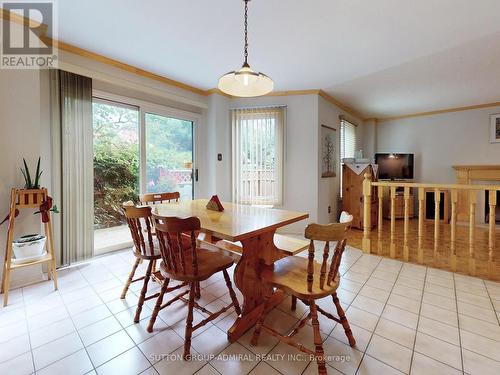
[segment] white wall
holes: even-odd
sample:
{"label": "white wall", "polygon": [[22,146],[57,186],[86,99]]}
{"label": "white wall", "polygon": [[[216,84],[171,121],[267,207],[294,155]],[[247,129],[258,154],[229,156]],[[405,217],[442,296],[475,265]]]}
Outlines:
{"label": "white wall", "polygon": [[[35,70],[0,70],[0,125],[1,129],[0,148],[0,221],[9,213],[11,187],[24,188],[24,181],[20,169],[24,157],[31,169],[36,168],[36,161],[42,153],[43,135],[41,131],[41,95],[40,72]],[[41,229],[39,215],[33,215],[34,210],[23,210],[16,221],[15,237],[28,233],[39,233]],[[40,266],[33,266],[12,272],[11,281],[12,286],[41,280],[42,275]],[[0,227],[0,252],[3,265],[7,228],[7,222]],[[46,185],[50,173],[46,155],[42,155],[42,168],[45,172],[42,176],[42,185]]]}
{"label": "white wall", "polygon": [[[330,178],[321,178],[321,162],[322,158],[321,151],[321,140],[318,133],[318,163],[317,161],[318,170],[318,212],[317,221],[323,224],[338,221],[338,216],[341,210],[340,193],[340,183],[341,163],[339,154],[340,146],[340,115],[345,116],[357,125],[356,134],[358,141],[359,148],[363,149],[363,131],[364,127],[361,120],[351,116],[321,97],[319,97],[318,106],[318,132],[320,132],[321,125],[325,125],[337,129],[337,144],[335,150],[336,151],[337,163],[336,177]],[[329,205],[331,208],[331,213],[328,212]]]}
{"label": "white wall", "polygon": [[463,164],[500,164],[500,143],[489,143],[489,134],[490,114],[500,113],[500,107],[487,108],[471,110],[421,117],[382,122],[377,125],[377,152],[407,152],[415,154],[415,180],[419,182],[444,183],[455,183],[455,173],[451,166]]}

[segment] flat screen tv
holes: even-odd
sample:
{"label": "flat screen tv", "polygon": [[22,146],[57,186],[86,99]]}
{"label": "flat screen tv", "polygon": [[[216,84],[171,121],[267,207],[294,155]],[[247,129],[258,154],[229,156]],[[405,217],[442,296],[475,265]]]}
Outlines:
{"label": "flat screen tv", "polygon": [[375,155],[375,163],[378,164],[378,178],[381,180],[410,180],[414,178],[414,154],[388,153],[379,153]]}

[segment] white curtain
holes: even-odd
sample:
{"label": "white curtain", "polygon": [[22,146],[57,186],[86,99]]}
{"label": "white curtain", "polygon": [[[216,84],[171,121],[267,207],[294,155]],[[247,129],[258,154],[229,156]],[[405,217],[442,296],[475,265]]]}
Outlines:
{"label": "white curtain", "polygon": [[53,185],[58,194],[61,205],[61,212],[55,226],[55,239],[60,243],[57,260],[59,265],[66,265],[76,261],[87,259],[93,256],[93,180],[92,105],[92,82],[90,78],[59,70],[52,70],[51,75],[51,102],[52,112],[51,116],[52,126],[51,133],[52,143]]}
{"label": "white curtain", "polygon": [[284,146],[285,107],[266,107],[264,108],[238,109],[232,110],[232,165],[233,187],[233,202],[241,204],[275,206],[280,206],[283,202],[283,170]]}

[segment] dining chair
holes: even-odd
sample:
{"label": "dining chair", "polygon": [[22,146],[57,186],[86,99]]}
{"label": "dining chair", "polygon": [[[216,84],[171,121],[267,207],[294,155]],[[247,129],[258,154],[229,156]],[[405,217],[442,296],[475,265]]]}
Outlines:
{"label": "dining chair", "polygon": [[[156,261],[161,259],[158,240],[153,232],[153,225],[151,215],[152,210],[150,206],[137,206],[124,204],[123,207],[125,216],[134,244],[133,249],[133,253],[136,259],[121,294],[121,299],[124,299],[129,288],[132,283],[143,280],[143,286],[141,290],[134,320],[135,323],[139,322],[144,301],[158,297],[159,293],[148,296],[146,296],[149,281],[155,268]],[[134,279],[137,268],[142,261],[148,261],[148,265],[145,275]],[[190,246],[189,239],[182,237],[181,241],[183,249]],[[179,288],[172,288],[171,291]]]}
{"label": "dining chair", "polygon": [[[164,277],[164,281],[149,323],[147,328],[148,332],[152,332],[156,318],[160,310],[170,305],[189,293],[188,310],[186,321],[184,350],[183,355],[184,360],[190,358],[191,337],[193,332],[219,316],[233,306],[238,316],[241,312],[227,269],[231,267],[234,262],[232,258],[219,252],[201,248],[197,246],[196,234],[201,229],[200,220],[196,217],[190,217],[184,219],[160,216],[153,213],[153,220],[160,247],[162,261],[160,265],[160,271]],[[232,303],[213,313],[195,303],[196,285],[218,272],[222,272],[227,286]],[[185,291],[162,305],[164,295],[171,280],[188,283],[189,288]],[[181,236],[186,233],[190,233],[191,244],[190,251],[184,251],[178,246]],[[195,307],[209,316],[193,326],[193,311]]]}
{"label": "dining chair", "polygon": [[178,202],[180,198],[180,192],[163,192],[161,193],[149,193],[140,195],[139,200],[141,204],[146,205],[154,204],[169,203],[173,201]]}
{"label": "dining chair", "polygon": [[[325,358],[318,318],[318,312],[330,319],[342,324],[350,345],[355,347],[355,341],[347,319],[338,299],[336,292],[340,282],[339,268],[346,243],[346,237],[352,222],[352,216],[347,214],[342,217],[343,222],[328,224],[329,225],[309,224],[305,231],[305,237],[310,240],[308,252],[308,258],[296,256],[285,257],[274,263],[274,268],[264,268],[261,274],[262,282],[272,287],[278,288],[289,293],[309,306],[309,312],[306,317],[302,319],[294,330],[285,337],[271,327],[263,324],[268,311],[268,307],[271,295],[264,296],[264,307],[260,315],[251,341],[251,345],[257,345],[260,333],[263,329],[280,340],[316,358],[319,375],[327,374],[325,363]],[[314,350],[307,348],[293,338],[306,324],[311,318],[314,337]],[[338,317],[322,309],[315,301],[331,295]],[[315,246],[314,241],[325,241],[321,264],[314,260],[315,252]],[[333,254],[329,263],[331,241],[336,243]]]}
{"label": "dining chair", "polygon": [[[180,192],[177,191],[173,192],[149,193],[140,195],[139,198],[140,203],[144,205],[152,205],[168,203],[175,202],[179,202],[180,196]],[[201,289],[199,283],[196,287],[196,297],[197,299],[201,298]],[[187,241],[186,249],[190,247],[189,241]],[[152,268],[156,271],[156,262]]]}

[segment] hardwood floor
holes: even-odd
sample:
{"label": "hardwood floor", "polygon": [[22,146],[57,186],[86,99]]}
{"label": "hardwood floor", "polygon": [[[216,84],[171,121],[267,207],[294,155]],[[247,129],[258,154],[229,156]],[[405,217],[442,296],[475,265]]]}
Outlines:
{"label": "hardwood floor", "polygon": [[[475,273],[475,276],[500,281],[500,229],[496,233],[496,249],[494,249],[492,261],[489,261],[488,234],[488,228],[484,226],[476,226],[474,251],[475,257],[475,265],[471,267],[474,272],[470,272],[471,266],[469,251],[469,228],[467,224],[457,224],[456,237],[456,272],[467,274]],[[439,240],[436,247],[434,241],[434,221],[424,221],[424,235],[421,252],[423,260],[422,264],[432,267],[452,271],[451,258],[450,225],[441,223],[439,227]],[[403,220],[396,220],[394,240],[393,258],[408,261],[412,263],[419,263],[418,230],[418,219],[414,218],[409,221],[408,242],[408,258],[404,260],[403,241]],[[390,221],[384,219],[382,233],[379,240],[379,234],[376,227],[371,233],[371,253],[391,258]],[[349,234],[348,245],[362,249],[363,230],[352,229]]]}

